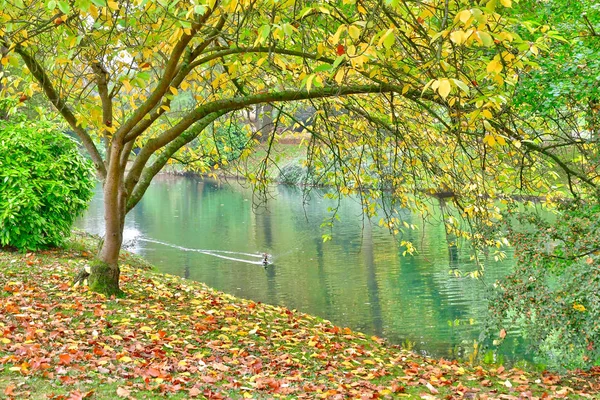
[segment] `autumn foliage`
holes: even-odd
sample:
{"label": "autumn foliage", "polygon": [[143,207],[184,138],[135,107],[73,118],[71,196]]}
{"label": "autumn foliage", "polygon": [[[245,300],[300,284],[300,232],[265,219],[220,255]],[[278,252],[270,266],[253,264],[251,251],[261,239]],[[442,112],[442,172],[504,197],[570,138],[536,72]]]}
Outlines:
{"label": "autumn foliage", "polygon": [[552,374],[534,375],[517,369],[472,367],[452,361],[430,359],[384,343],[382,339],[371,337],[295,311],[239,299],[177,277],[159,275],[140,268],[128,257],[121,260],[124,267],[123,286],[128,293],[127,299],[108,300],[81,287],[73,288],[66,284],[67,278],[91,257],[89,250],[49,251],[35,254],[0,253],[0,396],[15,398],[46,396],[51,399],[177,397],[218,399],[229,398],[397,398],[401,397],[450,398],[562,398],[580,393],[595,393],[600,388],[593,373],[562,378]]}

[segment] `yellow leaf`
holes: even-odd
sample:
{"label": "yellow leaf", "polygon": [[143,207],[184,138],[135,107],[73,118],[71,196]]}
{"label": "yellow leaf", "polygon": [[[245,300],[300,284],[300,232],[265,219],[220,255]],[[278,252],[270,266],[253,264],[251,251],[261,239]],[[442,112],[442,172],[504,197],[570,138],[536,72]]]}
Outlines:
{"label": "yellow leaf", "polygon": [[126,363],[127,362],[131,362],[132,360],[131,358],[127,356],[124,356],[118,359],[120,360],[118,361]]}
{"label": "yellow leaf", "polygon": [[492,135],[485,135],[485,136],[483,139],[483,143],[488,145],[491,147],[493,147],[496,143],[495,137]]}
{"label": "yellow leaf", "polygon": [[113,10],[118,10],[119,8],[119,3],[115,1],[112,1],[108,0],[107,3],[108,7]]}
{"label": "yellow leaf", "polygon": [[110,337],[115,340],[120,341],[124,339],[121,336],[117,335],[111,335]]}
{"label": "yellow leaf", "polygon": [[173,87],[169,87],[169,89],[173,95],[177,95],[178,93],[178,92],[177,88]]}
{"label": "yellow leaf", "polygon": [[506,7],[509,8],[512,6],[512,0],[500,0],[501,4]]}
{"label": "yellow leaf", "polygon": [[142,326],[140,329],[140,331],[144,332],[148,332],[152,330],[153,329],[147,326]]}
{"label": "yellow leaf", "polygon": [[486,71],[489,73],[496,72],[494,73],[499,73],[501,72],[503,68],[502,64],[499,60],[495,59],[494,58],[487,66]]}
{"label": "yellow leaf", "polygon": [[7,57],[2,57],[4,58],[1,58],[0,63],[3,65],[1,66],[5,66],[7,65],[9,61]]}
{"label": "yellow leaf", "polygon": [[449,80],[447,79],[441,79],[440,81],[439,79],[438,93],[442,98],[446,99],[449,94],[451,90],[451,85]]}
{"label": "yellow leaf", "polygon": [[531,45],[530,47],[530,51],[535,55],[538,55],[539,54],[539,50],[538,49],[535,45]]}
{"label": "yellow leaf", "polygon": [[345,73],[343,69],[339,69],[341,70],[338,70],[334,78],[336,82],[336,83],[341,84],[345,76]]}
{"label": "yellow leaf", "polygon": [[11,340],[7,338],[2,338],[1,340],[0,338],[0,342],[4,344],[8,344],[11,343]]}
{"label": "yellow leaf", "polygon": [[461,30],[459,30],[452,32],[450,35],[450,39],[455,43],[460,45],[461,44],[466,41],[466,34],[465,32]]}
{"label": "yellow leaf", "polygon": [[97,7],[92,4],[91,3],[89,11],[91,16],[95,19],[96,17],[97,19],[99,15]]}
{"label": "yellow leaf", "polygon": [[483,116],[488,119],[492,119],[493,117],[492,113],[487,109],[484,109],[482,112]]}
{"label": "yellow leaf", "polygon": [[348,30],[349,35],[351,38],[355,40],[359,38],[361,33],[360,28],[355,25],[351,25]]}
{"label": "yellow leaf", "polygon": [[340,37],[342,33],[342,32],[346,30],[346,27],[343,25],[341,25],[337,30],[332,39],[333,44],[335,44],[339,43]]}
{"label": "yellow leaf", "polygon": [[311,74],[308,78],[306,84],[307,92],[310,92],[312,85],[312,83],[316,75],[315,74]]}
{"label": "yellow leaf", "polygon": [[122,82],[128,92],[130,92],[132,89],[132,87],[129,81],[130,80],[123,80]]}
{"label": "yellow leaf", "polygon": [[463,23],[465,23],[470,19],[471,15],[471,11],[469,10],[464,10],[457,14],[457,18]]}

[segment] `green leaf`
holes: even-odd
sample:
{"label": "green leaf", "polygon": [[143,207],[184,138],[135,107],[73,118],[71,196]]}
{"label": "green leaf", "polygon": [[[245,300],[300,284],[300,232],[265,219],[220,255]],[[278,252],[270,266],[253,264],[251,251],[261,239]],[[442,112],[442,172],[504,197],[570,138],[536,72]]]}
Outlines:
{"label": "green leaf", "polygon": [[330,71],[332,68],[332,66],[328,64],[322,64],[318,66],[314,69],[314,72],[319,72]]}
{"label": "green leaf", "polygon": [[481,40],[484,46],[489,47],[493,45],[494,44],[493,39],[490,34],[486,33],[488,32],[478,31],[477,34],[478,36]]}
{"label": "green leaf", "polygon": [[464,92],[468,95],[470,92],[470,90],[467,84],[464,82],[458,79],[452,79],[452,80],[457,87],[458,87]]}
{"label": "green leaf", "polygon": [[61,12],[65,14],[69,14],[70,12],[70,6],[68,2],[63,0],[59,1],[58,2],[58,7]]}
{"label": "green leaf", "polygon": [[337,68],[347,57],[345,54],[344,55],[338,56],[334,62],[332,68],[333,66],[333,69]]}

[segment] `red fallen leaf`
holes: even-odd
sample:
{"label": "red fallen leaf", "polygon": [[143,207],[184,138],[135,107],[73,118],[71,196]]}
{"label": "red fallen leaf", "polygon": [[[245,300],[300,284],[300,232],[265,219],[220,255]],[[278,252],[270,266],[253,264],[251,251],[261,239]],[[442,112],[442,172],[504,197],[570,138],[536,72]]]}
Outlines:
{"label": "red fallen leaf", "polygon": [[405,386],[401,386],[395,383],[391,385],[390,390],[394,393],[401,393],[405,392],[406,389]]}
{"label": "red fallen leaf", "polygon": [[67,365],[71,363],[72,359],[72,357],[68,354],[62,354],[60,355],[59,356],[59,364],[62,365]]}
{"label": "red fallen leaf", "polygon": [[8,292],[12,292],[11,293],[18,291],[19,290],[15,287],[11,286],[7,284],[7,285],[4,286],[4,290]]}
{"label": "red fallen leaf", "polygon": [[71,392],[70,391],[68,399],[66,400],[83,400],[84,398],[84,396],[80,391],[76,390]]}
{"label": "red fallen leaf", "polygon": [[337,55],[341,55],[345,54],[345,47],[343,45],[339,44],[338,46],[337,44],[336,51]]}
{"label": "red fallen leaf", "polygon": [[188,391],[190,397],[194,397],[198,396],[201,392],[197,387],[194,387],[190,389],[189,392]]}
{"label": "red fallen leaf", "polygon": [[104,312],[103,311],[100,307],[95,307],[94,310],[94,315],[95,317],[99,317],[103,316]]}
{"label": "red fallen leaf", "polygon": [[4,393],[7,396],[14,396],[14,390],[16,387],[16,385],[12,384],[10,384],[5,388]]}
{"label": "red fallen leaf", "polygon": [[227,366],[221,363],[214,363],[212,366],[213,368],[222,372],[226,372],[229,371],[230,368]]}
{"label": "red fallen leaf", "polygon": [[208,330],[208,328],[205,324],[199,323],[195,323],[194,325],[194,329],[199,333],[200,333],[204,331]]}
{"label": "red fallen leaf", "polygon": [[59,380],[65,385],[72,385],[76,383],[75,379],[65,375],[61,376],[60,375]]}
{"label": "red fallen leaf", "polygon": [[216,377],[207,375],[203,375],[205,376],[201,376],[200,379],[205,383],[214,383],[218,381],[218,380]]}
{"label": "red fallen leaf", "polygon": [[161,339],[165,337],[168,334],[165,331],[161,330],[160,330],[156,333],[158,333],[158,335]]}
{"label": "red fallen leaf", "polygon": [[504,328],[500,330],[499,336],[502,340],[503,339],[505,338],[507,334],[505,329]]}
{"label": "red fallen leaf", "polygon": [[251,302],[253,303],[248,304],[248,308],[253,309],[256,307],[256,303]]}
{"label": "red fallen leaf", "polygon": [[497,370],[497,374],[502,374],[505,370],[504,366],[500,366]]}
{"label": "red fallen leaf", "polygon": [[150,376],[156,378],[161,376],[161,372],[157,369],[153,367],[149,367],[151,368],[148,368],[147,373]]}
{"label": "red fallen leaf", "polygon": [[116,392],[119,397],[129,397],[131,393],[130,390],[127,389],[122,387],[118,387],[117,391]]}
{"label": "red fallen leaf", "polygon": [[101,356],[103,356],[105,353],[104,349],[97,346],[96,345],[93,350],[94,355]]}

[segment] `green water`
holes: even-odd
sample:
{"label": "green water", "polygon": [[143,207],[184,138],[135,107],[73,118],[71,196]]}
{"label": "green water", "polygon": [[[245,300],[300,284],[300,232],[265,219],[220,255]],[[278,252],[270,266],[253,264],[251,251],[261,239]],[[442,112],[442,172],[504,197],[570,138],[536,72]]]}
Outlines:
{"label": "green water", "polygon": [[[203,282],[214,288],[241,297],[276,305],[282,305],[328,319],[339,325],[383,337],[394,343],[413,346],[414,350],[440,357],[464,357],[471,352],[486,316],[486,294],[491,284],[510,270],[512,261],[510,256],[503,262],[489,262],[483,280],[455,276],[455,270],[465,273],[476,269],[468,250],[448,248],[443,226],[435,222],[423,224],[419,216],[403,215],[406,221],[417,225],[418,229],[408,234],[420,251],[414,256],[405,256],[389,232],[362,218],[359,204],[351,199],[342,202],[340,208],[341,221],[334,227],[332,240],[323,244],[320,226],[333,203],[314,193],[307,204],[300,189],[280,186],[273,189],[273,197],[264,208],[253,211],[252,190],[234,182],[219,185],[213,181],[162,176],[153,183],[142,201],[127,217],[125,240],[130,243],[130,249],[142,255],[164,272]],[[99,192],[85,217],[78,225],[94,234],[103,231],[102,200]],[[273,264],[267,267],[219,257],[214,254],[260,262],[260,258],[226,253],[200,254],[193,249],[229,251],[252,254],[267,252],[272,255]],[[509,341],[501,351],[510,356],[520,352],[519,346]],[[164,243],[147,242],[143,238]]]}

